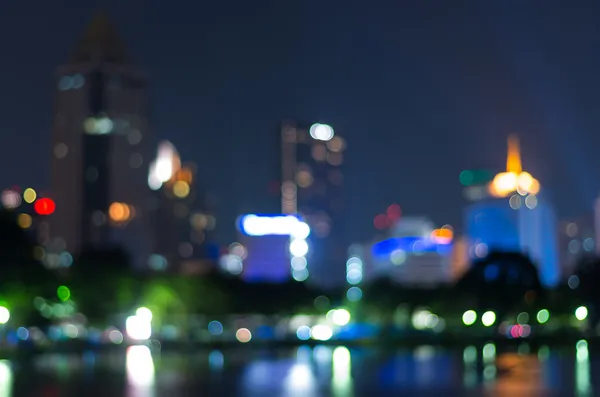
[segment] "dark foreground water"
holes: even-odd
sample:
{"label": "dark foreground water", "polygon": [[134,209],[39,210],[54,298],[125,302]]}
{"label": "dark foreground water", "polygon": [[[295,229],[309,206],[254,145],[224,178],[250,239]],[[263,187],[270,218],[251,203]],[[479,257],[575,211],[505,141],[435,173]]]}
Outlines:
{"label": "dark foreground water", "polygon": [[105,353],[49,354],[25,360],[0,361],[0,397],[20,396],[43,397],[89,397],[93,396],[112,397],[258,396],[265,397],[287,396],[302,397],[327,396],[431,396],[442,397],[465,396],[594,396],[594,389],[600,391],[600,364],[600,356],[590,353],[585,342],[580,342],[577,347],[558,349],[543,347],[532,353],[528,345],[522,345],[506,352],[492,344],[481,346],[468,346],[463,349],[446,349],[423,346],[413,349],[349,349],[345,347],[303,347],[278,350],[244,348],[180,353],[153,353],[145,346],[130,347],[127,351]]}

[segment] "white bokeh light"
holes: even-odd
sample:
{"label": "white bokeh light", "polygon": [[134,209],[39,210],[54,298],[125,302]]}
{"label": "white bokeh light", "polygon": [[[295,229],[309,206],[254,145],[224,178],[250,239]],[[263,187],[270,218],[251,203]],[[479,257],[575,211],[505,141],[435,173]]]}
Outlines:
{"label": "white bokeh light", "polygon": [[289,249],[291,254],[296,257],[301,257],[306,256],[309,250],[309,248],[308,244],[305,240],[301,239],[291,241]]}
{"label": "white bokeh light", "polygon": [[249,214],[251,215],[246,215],[241,218],[241,228],[244,233],[251,236],[280,235],[289,235],[295,238],[300,239],[306,238],[310,233],[310,227],[306,223],[301,221],[294,216],[262,216]]}
{"label": "white bokeh light", "polygon": [[317,140],[326,141],[331,140],[334,136],[334,131],[332,127],[326,124],[315,123],[311,126],[309,132],[312,138]]}
{"label": "white bokeh light", "polygon": [[150,339],[152,332],[151,322],[146,319],[148,318],[141,317],[137,316],[131,316],[126,319],[126,330],[128,335],[131,339],[141,341]]}
{"label": "white bokeh light", "polygon": [[181,161],[178,153],[173,144],[168,141],[162,141],[159,145],[157,157],[151,164],[149,174],[148,183],[151,189],[158,190],[163,183],[168,182],[181,167]]}

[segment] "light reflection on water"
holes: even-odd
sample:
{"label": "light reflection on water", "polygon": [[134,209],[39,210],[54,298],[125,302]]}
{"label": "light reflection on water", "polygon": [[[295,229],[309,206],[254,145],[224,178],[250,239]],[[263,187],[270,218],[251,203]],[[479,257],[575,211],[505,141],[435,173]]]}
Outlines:
{"label": "light reflection on water", "polygon": [[127,390],[126,397],[154,397],[155,373],[154,361],[150,349],[146,346],[132,346],[127,349],[126,358]]}
{"label": "light reflection on water", "polygon": [[332,389],[332,395],[335,397],[352,397],[353,385],[352,374],[351,353],[346,347],[340,346],[335,348],[333,355],[333,360]]}
{"label": "light reflection on water", "polygon": [[322,346],[275,350],[259,349],[234,349],[212,350],[178,354],[165,352],[155,356],[147,346],[130,346],[125,354],[121,352],[72,355],[55,355],[41,356],[29,363],[0,360],[0,397],[42,396],[45,390],[55,390],[56,395],[68,397],[86,395],[92,390],[97,394],[118,397],[156,397],[219,396],[232,395],[244,397],[263,396],[304,397],[356,397],[364,395],[409,395],[415,397],[435,394],[446,397],[473,396],[515,397],[522,396],[563,396],[584,397],[593,396],[596,380],[600,378],[600,368],[596,368],[586,341],[579,341],[576,346],[562,350],[543,346],[532,353],[528,344],[508,352],[491,343],[459,349],[442,349],[429,346],[391,351]]}
{"label": "light reflection on water", "polygon": [[6,360],[0,360],[0,397],[12,397],[13,374],[10,362]]}

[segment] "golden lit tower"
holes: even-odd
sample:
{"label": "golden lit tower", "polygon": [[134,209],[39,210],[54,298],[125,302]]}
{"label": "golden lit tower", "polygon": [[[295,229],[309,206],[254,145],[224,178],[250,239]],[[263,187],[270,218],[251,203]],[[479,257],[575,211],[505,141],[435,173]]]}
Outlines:
{"label": "golden lit tower", "polygon": [[522,170],[520,150],[518,138],[514,135],[510,135],[508,139],[507,172],[498,173],[490,184],[489,189],[490,194],[495,197],[506,197],[516,192],[521,196],[536,195],[540,189],[540,184],[531,174]]}
{"label": "golden lit tower", "polygon": [[518,175],[522,173],[522,168],[519,141],[517,135],[510,135],[508,138],[508,145],[507,168],[507,172],[512,173]]}
{"label": "golden lit tower", "polygon": [[536,264],[542,284],[551,287],[557,286],[561,274],[559,266],[556,230],[556,217],[552,206],[540,191],[540,183],[529,173],[522,169],[518,138],[514,135],[509,137],[506,171],[498,173],[487,187],[492,197],[472,204],[466,209],[466,232],[469,248],[469,257],[474,258],[483,258],[491,251],[508,252],[519,252],[528,256]]}

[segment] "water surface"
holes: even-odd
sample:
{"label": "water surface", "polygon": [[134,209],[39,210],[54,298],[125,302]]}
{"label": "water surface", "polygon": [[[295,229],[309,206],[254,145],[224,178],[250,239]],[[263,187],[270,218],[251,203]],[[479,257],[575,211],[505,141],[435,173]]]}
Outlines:
{"label": "water surface", "polygon": [[451,397],[458,396],[592,396],[595,388],[594,379],[600,379],[599,358],[591,355],[585,342],[580,342],[576,348],[560,350],[543,347],[533,354],[527,344],[511,351],[498,352],[495,345],[468,346],[463,349],[447,349],[422,346],[415,349],[385,350],[322,346],[281,349],[240,348],[179,353],[172,352],[152,353],[146,346],[135,346],[121,352],[43,355],[29,360],[0,361],[0,397],[80,397],[84,396],[135,397],[237,396],[246,397],[388,396],[395,395],[416,397],[423,396]]}

